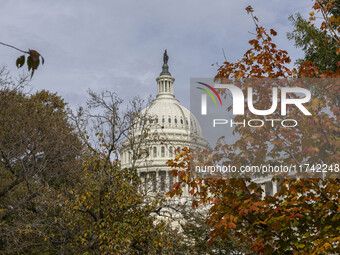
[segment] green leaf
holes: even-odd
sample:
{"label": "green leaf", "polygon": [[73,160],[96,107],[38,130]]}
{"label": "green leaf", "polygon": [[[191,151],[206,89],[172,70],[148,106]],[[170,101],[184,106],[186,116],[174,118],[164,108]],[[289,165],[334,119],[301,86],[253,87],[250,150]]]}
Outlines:
{"label": "green leaf", "polygon": [[33,61],[31,57],[32,56],[28,56],[27,61],[28,71],[30,71],[33,67]]}
{"label": "green leaf", "polygon": [[40,65],[40,61],[38,58],[35,62],[34,60],[34,69],[33,67],[34,70],[38,69],[39,63]]}
{"label": "green leaf", "polygon": [[25,61],[25,55],[23,55],[19,57],[16,61],[16,65],[19,69],[20,68],[24,65]]}

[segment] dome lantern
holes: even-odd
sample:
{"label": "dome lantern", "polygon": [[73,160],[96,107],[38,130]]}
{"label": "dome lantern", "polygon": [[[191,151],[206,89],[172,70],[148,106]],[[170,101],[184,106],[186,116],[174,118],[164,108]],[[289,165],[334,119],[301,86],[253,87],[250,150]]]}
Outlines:
{"label": "dome lantern", "polygon": [[158,86],[158,93],[157,97],[161,96],[170,97],[174,97],[173,90],[173,84],[175,80],[171,75],[171,74],[169,71],[168,60],[169,58],[167,54],[167,50],[166,49],[163,55],[163,62],[162,71],[160,74],[160,76],[156,79]]}

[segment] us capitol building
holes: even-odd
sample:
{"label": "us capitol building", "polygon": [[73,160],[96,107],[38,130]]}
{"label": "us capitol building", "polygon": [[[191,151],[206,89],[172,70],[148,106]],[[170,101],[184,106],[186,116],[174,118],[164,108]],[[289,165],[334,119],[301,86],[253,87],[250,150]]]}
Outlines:
{"label": "us capitol building", "polygon": [[[168,60],[169,58],[165,49],[163,57],[163,62],[162,71],[156,80],[157,84],[157,96],[139,115],[135,125],[131,129],[128,138],[123,144],[121,151],[121,164],[122,168],[135,168],[140,177],[145,189],[152,193],[168,192],[176,181],[171,175],[172,168],[166,165],[167,161],[174,158],[176,152],[185,147],[198,146],[203,147],[208,144],[203,137],[200,125],[195,117],[188,109],[181,105],[174,95],[174,79],[169,71]],[[188,192],[185,188],[184,195]]]}
{"label": "us capitol building", "polygon": [[[171,176],[171,167],[167,166],[166,162],[175,157],[175,153],[179,152],[181,148],[187,147],[206,148],[209,143],[203,138],[201,128],[199,123],[195,116],[176,99],[174,95],[174,79],[169,71],[167,50],[165,50],[163,57],[163,62],[162,71],[156,80],[157,84],[157,96],[136,118],[129,132],[128,137],[124,142],[120,151],[122,169],[127,168],[135,169],[140,177],[143,191],[150,195],[167,193],[178,180]],[[271,182],[271,178],[268,178],[255,180],[256,183],[260,184],[263,190],[263,196],[277,193],[277,183]],[[184,199],[189,197],[188,188],[184,187],[183,191]]]}

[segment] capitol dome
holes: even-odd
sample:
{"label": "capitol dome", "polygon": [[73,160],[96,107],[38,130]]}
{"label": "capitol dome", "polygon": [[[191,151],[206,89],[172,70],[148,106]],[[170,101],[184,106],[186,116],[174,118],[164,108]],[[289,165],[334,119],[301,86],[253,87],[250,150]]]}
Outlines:
{"label": "capitol dome", "polygon": [[[155,100],[153,100],[150,106],[142,111],[142,115],[146,112],[155,119],[155,124],[159,124],[162,128],[171,132],[182,133],[186,134],[188,131],[193,132],[200,136],[202,136],[201,128],[195,116],[193,116],[189,110],[180,104],[178,100],[174,96],[172,92],[168,92],[165,90],[163,91],[159,91],[157,96]],[[161,76],[156,80],[161,83],[166,82],[170,82],[170,88],[172,88],[172,83],[175,79],[170,76]]]}
{"label": "capitol dome", "polygon": [[176,152],[182,148],[194,146],[204,147],[208,144],[202,136],[201,128],[195,116],[175,98],[173,86],[175,79],[170,75],[168,64],[168,58],[166,50],[163,57],[163,67],[159,77],[156,79],[158,92],[156,97],[147,108],[141,111],[134,127],[130,130],[129,137],[123,144],[121,151],[121,161],[122,168],[132,168],[136,169],[146,188],[154,192],[169,191],[175,181],[171,175],[171,168],[166,165],[167,160],[174,158]]}

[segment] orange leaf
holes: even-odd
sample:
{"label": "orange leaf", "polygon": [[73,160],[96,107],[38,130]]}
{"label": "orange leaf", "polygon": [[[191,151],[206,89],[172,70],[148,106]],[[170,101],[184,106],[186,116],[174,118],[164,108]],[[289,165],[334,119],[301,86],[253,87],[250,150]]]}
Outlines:
{"label": "orange leaf", "polygon": [[236,228],[236,224],[229,222],[231,223],[228,223],[227,227],[230,228],[235,229]]}

